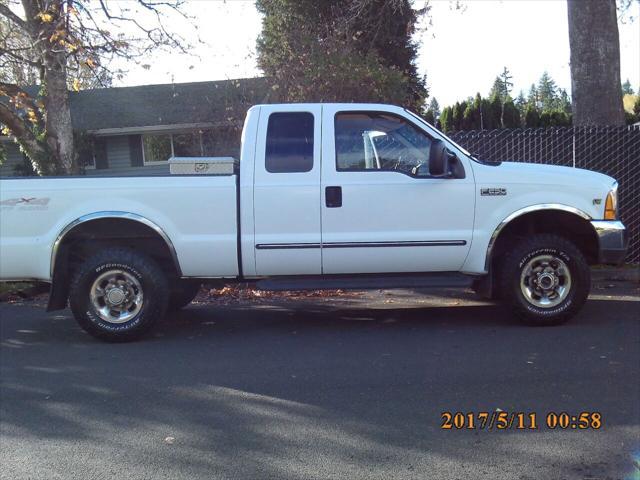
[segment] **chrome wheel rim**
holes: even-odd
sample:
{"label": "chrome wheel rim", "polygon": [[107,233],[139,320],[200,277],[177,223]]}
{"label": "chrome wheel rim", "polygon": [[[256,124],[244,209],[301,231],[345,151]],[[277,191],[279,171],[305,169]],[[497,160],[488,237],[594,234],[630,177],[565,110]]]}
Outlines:
{"label": "chrome wheel rim", "polygon": [[571,288],[572,280],[570,271],[564,261],[557,257],[552,255],[540,255],[529,260],[522,270],[520,281],[520,285],[522,293],[526,300],[531,304],[537,307],[544,308],[552,308],[563,302],[566,298]]}
{"label": "chrome wheel rim", "polygon": [[131,273],[118,269],[104,272],[93,282],[90,292],[90,299],[95,311],[102,320],[114,324],[121,324],[129,321],[135,317],[140,311],[143,305],[144,296],[141,284]]}

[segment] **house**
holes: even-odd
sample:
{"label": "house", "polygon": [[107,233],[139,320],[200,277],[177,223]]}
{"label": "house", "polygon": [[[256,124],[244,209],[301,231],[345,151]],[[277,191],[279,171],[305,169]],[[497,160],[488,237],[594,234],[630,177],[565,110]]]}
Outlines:
{"label": "house", "polygon": [[[73,127],[78,132],[76,145],[80,162],[86,175],[155,175],[169,173],[168,159],[173,156],[239,156],[241,126],[246,110],[255,104],[267,102],[269,90],[263,78],[93,89],[70,93],[70,104]],[[26,160],[16,144],[3,136],[2,141],[6,156],[4,163],[0,166],[0,176],[22,175],[30,171],[30,163]]]}

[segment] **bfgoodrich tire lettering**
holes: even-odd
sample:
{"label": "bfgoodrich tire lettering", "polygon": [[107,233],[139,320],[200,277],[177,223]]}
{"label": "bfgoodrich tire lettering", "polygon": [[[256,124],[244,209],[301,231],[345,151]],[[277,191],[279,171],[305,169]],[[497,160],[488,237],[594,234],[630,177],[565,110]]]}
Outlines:
{"label": "bfgoodrich tire lettering", "polygon": [[[590,289],[590,270],[586,260],[578,248],[571,242],[559,236],[550,234],[540,234],[521,241],[506,255],[500,270],[500,286],[504,298],[518,318],[527,324],[541,326],[561,324],[573,317],[585,303]],[[531,290],[531,285],[538,287],[545,280],[547,289],[535,289],[532,296],[524,293]],[[537,266],[537,273],[534,280],[524,270]],[[544,295],[536,297],[536,293],[544,291]]]}
{"label": "bfgoodrich tire lettering", "polygon": [[[138,338],[150,329],[166,312],[169,295],[167,280],[163,272],[153,259],[132,250],[121,248],[110,248],[102,251],[84,261],[75,274],[71,284],[69,302],[74,316],[81,327],[93,336],[106,341],[129,341]],[[102,295],[106,298],[105,289],[95,283],[101,281],[112,286],[121,287],[114,290],[111,298],[122,301],[122,314],[111,317],[99,306],[105,303],[103,299],[95,300]],[[100,295],[95,295],[97,290],[101,291]],[[130,306],[125,301],[131,302]]]}

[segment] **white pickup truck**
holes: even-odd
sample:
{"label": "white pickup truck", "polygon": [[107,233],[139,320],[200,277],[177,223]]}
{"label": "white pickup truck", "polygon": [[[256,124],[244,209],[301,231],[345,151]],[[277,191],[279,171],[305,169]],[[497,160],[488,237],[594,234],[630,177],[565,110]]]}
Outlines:
{"label": "white pickup truck", "polygon": [[134,339],[146,331],[171,308],[179,308],[191,302],[202,279],[247,280],[268,279],[270,288],[351,288],[438,285],[438,277],[450,281],[452,272],[470,278],[480,293],[506,301],[518,317],[529,323],[545,325],[563,323],[582,307],[590,289],[590,264],[622,262],[629,242],[625,227],[617,218],[617,182],[610,177],[585,170],[536,164],[482,162],[412,112],[396,106],[372,104],[288,104],[255,106],[249,110],[244,124],[240,164],[223,175],[173,175],[149,177],[4,179],[0,181],[0,280],[36,280],[52,283],[48,310],[70,307],[79,324],[94,337],[114,341]]}

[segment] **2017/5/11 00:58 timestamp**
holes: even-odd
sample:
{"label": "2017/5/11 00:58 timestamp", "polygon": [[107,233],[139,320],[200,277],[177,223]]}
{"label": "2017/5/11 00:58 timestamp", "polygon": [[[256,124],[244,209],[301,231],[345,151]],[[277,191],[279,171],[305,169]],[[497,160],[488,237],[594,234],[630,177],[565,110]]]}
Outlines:
{"label": "2017/5/11 00:58 timestamp", "polygon": [[441,413],[441,429],[450,430],[460,430],[464,429],[473,430],[477,429],[484,430],[505,430],[509,429],[522,430],[536,430],[543,428],[565,430],[584,430],[589,429],[596,430],[602,428],[602,415],[598,412],[581,412],[577,414],[549,412],[541,419],[536,412],[508,412],[504,411],[484,412],[452,412],[446,411]]}

